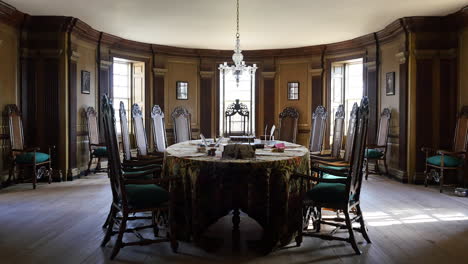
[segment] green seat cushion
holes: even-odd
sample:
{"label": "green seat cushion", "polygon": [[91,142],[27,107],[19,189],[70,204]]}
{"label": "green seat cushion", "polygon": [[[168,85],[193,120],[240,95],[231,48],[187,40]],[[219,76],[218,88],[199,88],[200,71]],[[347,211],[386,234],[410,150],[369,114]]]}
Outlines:
{"label": "green seat cushion", "polygon": [[348,166],[335,166],[325,165],[321,165],[318,167],[322,168],[334,170],[339,170],[339,171],[348,169],[350,167]]}
{"label": "green seat cushion", "polygon": [[142,185],[134,184],[125,185],[129,206],[135,209],[140,209],[156,207],[160,206],[164,203],[169,201],[169,193],[164,189],[157,185],[153,184],[146,184]]}
{"label": "green seat cushion", "polygon": [[93,155],[94,155],[98,157],[103,157],[107,156],[107,148],[105,147],[100,147],[95,149],[94,148]]}
{"label": "green seat cushion", "polygon": [[[460,165],[461,165],[462,161],[460,159],[450,156],[448,156],[444,155],[444,167],[456,167]],[[427,158],[426,162],[432,165],[439,166],[441,166],[442,156],[440,155],[436,155],[438,156],[434,156]]]}
{"label": "green seat cushion", "polygon": [[339,183],[319,183],[307,192],[307,197],[311,200],[315,202],[323,203],[328,204],[344,204],[348,201],[345,200],[346,196],[346,185]]}
{"label": "green seat cushion", "polygon": [[[319,165],[320,168],[322,168],[336,170],[340,171],[345,170],[349,168],[348,166],[337,166],[323,165]],[[324,173],[322,177],[322,178],[327,179],[340,179],[347,178],[344,176],[337,176],[326,173]]]}
{"label": "green seat cushion", "polygon": [[23,153],[16,156],[16,162],[20,164],[28,164],[33,163],[34,157],[34,155],[35,153],[36,163],[41,163],[46,161],[49,160],[50,156],[48,154],[39,152],[26,152],[28,153]]}
{"label": "green seat cushion", "polygon": [[[136,174],[140,174],[146,172],[144,171],[124,171],[123,174],[124,177],[127,177],[132,178],[132,176]],[[135,177],[133,177],[133,178],[137,179],[148,180],[153,179],[153,172],[147,172],[149,173],[141,176]]]}
{"label": "green seat cushion", "polygon": [[365,156],[367,158],[379,158],[383,156],[384,155],[382,151],[377,149],[366,149]]}

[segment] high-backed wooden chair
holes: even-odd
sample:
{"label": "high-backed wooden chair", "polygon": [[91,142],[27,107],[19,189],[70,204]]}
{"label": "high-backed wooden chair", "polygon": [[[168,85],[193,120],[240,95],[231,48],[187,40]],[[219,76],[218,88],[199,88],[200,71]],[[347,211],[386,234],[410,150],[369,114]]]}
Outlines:
{"label": "high-backed wooden chair", "polygon": [[167,145],[167,139],[165,125],[165,116],[162,110],[159,105],[154,105],[151,112],[151,120],[153,136],[154,146],[155,152],[164,154],[163,153],[165,152]]}
{"label": "high-backed wooden chair", "polygon": [[[321,177],[314,177],[306,175],[294,175],[294,177],[299,177],[305,181],[321,181],[304,194],[303,210],[314,210],[314,214],[302,213],[308,218],[311,214],[314,218],[314,231],[309,231],[308,228],[298,224],[298,235],[295,242],[300,246],[303,236],[309,236],[329,240],[338,240],[345,241],[351,244],[356,254],[362,254],[356,242],[354,231],[360,232],[368,243],[371,243],[369,236],[368,236],[360,205],[360,197],[363,173],[362,173],[367,134],[369,110],[367,98],[363,98],[356,117],[355,133],[351,134],[354,138],[354,143],[351,153],[350,166],[348,170],[339,170],[317,167],[313,167],[314,171],[320,174],[331,174],[341,176],[340,178],[332,179],[328,179]],[[338,216],[330,219],[322,218],[321,208],[328,208],[343,212],[344,218]],[[320,227],[322,224],[329,225],[336,227],[331,233],[327,234],[320,233]],[[349,237],[333,236],[340,229],[347,229]],[[301,223],[309,223],[308,219],[302,219]],[[359,223],[359,227],[353,227],[354,222]],[[350,213],[356,214],[352,219]]]}
{"label": "high-backed wooden chair", "polygon": [[375,169],[372,173],[380,174],[378,166],[378,161],[383,161],[385,168],[385,174],[388,174],[388,169],[386,161],[387,146],[388,140],[389,128],[391,116],[391,110],[388,108],[384,108],[380,116],[379,125],[377,135],[377,144],[368,145],[365,154],[365,158],[366,174],[365,179],[368,180],[369,170],[369,162],[375,162]]}
{"label": "high-backed wooden chair", "polygon": [[173,120],[173,128],[175,140],[175,143],[178,143],[191,140],[192,139],[191,132],[191,115],[188,111],[188,110],[180,106],[175,108],[171,115],[171,116]]}
{"label": "high-backed wooden chair", "polygon": [[7,182],[12,182],[16,173],[16,169],[22,169],[22,171],[27,167],[31,167],[33,171],[32,182],[34,190],[36,188],[37,180],[43,177],[47,177],[50,185],[52,178],[52,163],[51,158],[53,146],[49,148],[48,153],[38,152],[41,150],[37,147],[26,147],[24,143],[24,137],[22,119],[21,113],[16,105],[7,105],[6,110],[8,115],[11,150],[10,154],[12,163],[11,164],[9,172],[9,177]]}
{"label": "high-backed wooden chair", "polygon": [[[141,178],[145,173],[129,175],[124,176],[121,165],[115,126],[114,109],[105,94],[102,99],[102,109],[104,129],[104,134],[107,144],[109,156],[109,173],[110,183],[113,199],[111,208],[109,226],[102,242],[101,246],[105,246],[112,236],[117,234],[117,238],[110,258],[113,259],[123,247],[134,245],[147,245],[153,243],[170,242],[172,250],[176,252],[178,247],[178,243],[175,237],[169,231],[166,237],[155,239],[144,238],[142,235],[137,233],[138,230],[152,228],[155,236],[159,236],[157,230],[159,224],[173,225],[170,230],[175,230],[175,221],[171,221],[172,213],[172,200],[169,191],[169,183],[175,180],[170,178],[164,179],[147,179]],[[142,226],[128,227],[127,222],[133,220],[140,220],[142,219],[152,219],[151,224]],[[123,237],[124,233],[131,233],[135,233],[139,241],[123,242]],[[155,221],[155,216],[162,212],[169,212],[168,220],[163,223]],[[146,213],[152,213],[152,217],[139,216],[135,216],[135,213]],[[113,230],[116,225],[119,231]],[[120,212],[121,216],[117,216]]]}
{"label": "high-backed wooden chair", "polygon": [[296,139],[298,127],[299,112],[294,108],[290,107],[286,107],[279,115],[279,140],[287,141],[288,142],[296,143]]}
{"label": "high-backed wooden chair", "polygon": [[327,116],[327,112],[325,108],[323,106],[319,105],[314,112],[312,116],[311,129],[310,133],[309,148],[311,155],[320,153],[322,151],[323,141],[324,136],[325,132]]}
{"label": "high-backed wooden chair", "polygon": [[351,155],[354,142],[354,137],[356,121],[356,115],[359,108],[357,104],[358,103],[354,103],[350,116],[348,124],[348,128],[346,138],[347,138],[344,152],[343,157],[337,157],[322,155],[314,155],[310,157],[313,159],[313,165],[324,166],[333,166],[336,170],[338,166],[339,167],[345,167],[349,166],[349,162],[351,158]]}
{"label": "high-backed wooden chair", "polygon": [[[138,177],[138,175],[143,175],[142,178],[151,178],[151,174],[153,178],[160,178],[162,160],[158,160],[148,159],[139,160],[136,158],[132,157],[131,152],[128,122],[124,103],[121,100],[119,108],[119,113],[121,130],[121,134],[124,160],[123,160],[121,168],[123,172],[123,176]],[[111,205],[111,209],[107,218],[103,226],[103,229],[107,227],[110,221],[112,209]]]}
{"label": "high-backed wooden chair", "polygon": [[107,158],[107,149],[105,143],[100,142],[99,137],[99,132],[98,128],[99,124],[97,113],[93,107],[88,107],[85,114],[87,119],[87,123],[89,143],[89,154],[90,158],[88,163],[88,167],[84,175],[89,175],[93,159],[97,159],[97,164],[94,172],[107,171],[101,168],[101,158]]}
{"label": "high-backed wooden chair", "polygon": [[[451,150],[437,150],[425,147],[421,149],[426,154],[425,183],[426,188],[431,177],[437,182],[439,182],[440,187],[440,191],[442,194],[444,183],[444,172],[454,170],[464,171],[466,160],[466,155],[468,147],[468,106],[464,106],[457,119],[457,121],[454,138],[454,142]],[[437,170],[441,171],[439,177]],[[434,170],[434,173],[433,173],[429,170]]]}
{"label": "high-backed wooden chair", "polygon": [[[227,137],[229,136],[248,135],[250,131],[249,130],[249,123],[250,113],[246,104],[240,103],[238,98],[234,103],[230,104],[226,109],[225,113],[224,126],[225,130],[223,135]],[[232,118],[237,115],[240,117],[240,130],[232,131],[234,122]]]}

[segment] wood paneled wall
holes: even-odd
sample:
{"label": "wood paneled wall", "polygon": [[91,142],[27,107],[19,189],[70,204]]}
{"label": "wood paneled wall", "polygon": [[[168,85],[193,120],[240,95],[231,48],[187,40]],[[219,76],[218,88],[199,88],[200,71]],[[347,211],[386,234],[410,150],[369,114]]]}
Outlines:
{"label": "wood paneled wall", "polygon": [[[218,108],[217,104],[219,84],[217,66],[224,61],[230,61],[232,50],[206,50],[178,48],[130,41],[95,30],[79,19],[68,17],[37,17],[24,14],[0,1],[0,71],[6,73],[0,76],[0,87],[7,90],[0,99],[0,108],[9,102],[21,105],[25,119],[26,142],[44,147],[53,143],[59,147],[54,162],[63,174],[76,175],[83,169],[88,157],[86,123],[83,117],[83,109],[88,106],[99,108],[99,97],[106,93],[112,95],[112,56],[135,58],[145,62],[147,80],[146,114],[148,120],[152,104],[159,104],[165,111],[169,142],[172,138],[172,122],[170,115],[176,106],[185,106],[192,114],[193,137],[197,138],[200,132],[210,136],[217,135]],[[256,94],[257,110],[257,133],[261,133],[265,124],[278,126],[278,115],[287,106],[296,107],[300,113],[298,142],[307,146],[312,112],[320,104],[327,104],[329,93],[329,66],[332,61],[358,57],[364,58],[364,90],[371,100],[370,141],[374,139],[379,114],[384,107],[392,108],[389,161],[391,174],[415,183],[421,168],[421,158],[418,148],[425,144],[447,146],[453,133],[454,115],[462,105],[468,104],[468,81],[466,77],[468,45],[467,9],[443,18],[405,18],[397,20],[378,32],[338,43],[290,49],[243,51],[246,59],[259,65]],[[396,72],[396,96],[385,96],[385,73]],[[92,79],[90,95],[80,94],[81,69],[90,71]],[[189,81],[189,100],[176,100],[175,87],[177,81]],[[287,82],[300,82],[300,101],[287,101]],[[0,152],[6,153],[5,124],[3,121],[0,131]],[[4,171],[5,165],[0,164],[0,170]]]}

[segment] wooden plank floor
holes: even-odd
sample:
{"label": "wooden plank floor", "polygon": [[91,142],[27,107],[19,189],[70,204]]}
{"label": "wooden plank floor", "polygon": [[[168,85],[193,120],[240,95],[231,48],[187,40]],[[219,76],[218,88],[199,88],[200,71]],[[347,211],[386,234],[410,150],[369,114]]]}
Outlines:
{"label": "wooden plank floor", "polygon": [[104,249],[99,246],[104,233],[101,226],[107,214],[111,196],[107,176],[101,174],[70,182],[48,184],[40,184],[36,190],[32,190],[30,184],[21,184],[0,190],[0,263],[260,263],[451,263],[465,263],[468,259],[468,199],[438,193],[437,189],[404,184],[378,176],[372,176],[364,183],[362,199],[364,214],[373,244],[366,244],[361,236],[357,235],[363,255],[355,256],[351,247],[343,242],[306,238],[302,246],[298,248],[293,244],[284,249],[278,250],[266,256],[262,256],[247,247],[245,241],[259,238],[261,229],[257,223],[244,215],[241,218],[241,229],[242,249],[238,252],[231,250],[231,219],[227,217],[223,218],[210,228],[206,235],[216,240],[215,247],[202,249],[182,242],[178,254],[173,254],[168,244],[160,244],[142,247],[128,247],[121,250],[115,261],[108,260],[113,243],[113,239]]}

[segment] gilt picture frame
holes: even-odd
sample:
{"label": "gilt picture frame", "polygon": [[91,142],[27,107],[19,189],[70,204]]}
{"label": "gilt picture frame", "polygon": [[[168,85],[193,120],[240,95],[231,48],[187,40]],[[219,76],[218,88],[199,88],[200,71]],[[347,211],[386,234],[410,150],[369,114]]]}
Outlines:
{"label": "gilt picture frame", "polygon": [[386,95],[388,96],[395,95],[395,72],[390,72],[386,73]]}
{"label": "gilt picture frame", "polygon": [[82,70],[81,73],[81,93],[84,94],[90,94],[90,72],[88,71]]}

